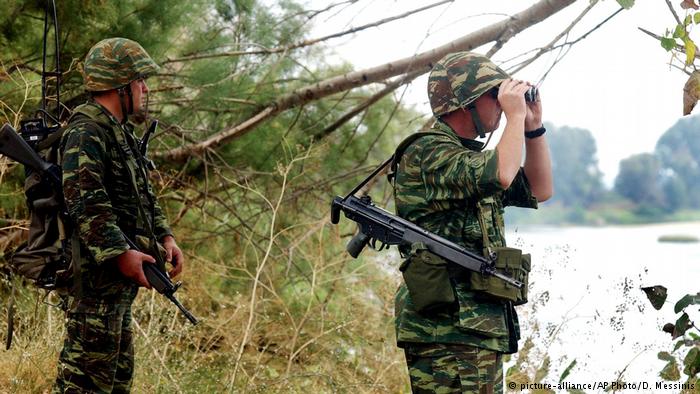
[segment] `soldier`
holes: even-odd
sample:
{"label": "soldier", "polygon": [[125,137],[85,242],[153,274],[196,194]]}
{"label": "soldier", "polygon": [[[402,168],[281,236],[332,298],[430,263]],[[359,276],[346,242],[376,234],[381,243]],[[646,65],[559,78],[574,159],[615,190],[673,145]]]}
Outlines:
{"label": "soldier", "polygon": [[[125,236],[132,240],[147,233],[148,222],[152,224],[152,230],[165,249],[165,259],[174,265],[171,276],[176,276],[182,269],[185,262],[147,180],[129,116],[141,113],[147,105],[148,88],[145,79],[157,72],[158,67],[139,43],[123,38],[110,38],[97,43],[88,51],[83,68],[85,87],[92,97],[88,102],[76,108],[63,135],[62,146],[63,190],[74,231],[72,242],[72,259],[75,266],[74,287],[67,302],[65,342],[60,357],[54,392],[126,393],[130,391],[134,365],[131,320],[131,305],[140,286],[151,288],[143,273],[143,264],[155,263],[154,257],[130,248]],[[139,205],[145,208],[147,219],[141,218]]]}
{"label": "soldier", "polygon": [[[537,202],[547,200],[552,194],[551,164],[541,119],[542,105],[538,95],[534,102],[525,102],[524,94],[532,87],[529,83],[512,79],[486,57],[471,52],[457,52],[445,56],[434,67],[429,75],[428,96],[436,122],[431,132],[414,140],[401,155],[395,179],[395,198],[398,215],[428,230],[480,254],[487,253],[505,246],[503,213],[505,206],[536,208]],[[413,393],[498,393],[503,391],[502,355],[516,352],[519,329],[513,301],[493,298],[487,290],[477,291],[473,285],[481,279],[449,262],[445,266],[453,290],[447,298],[455,301],[435,310],[419,311],[412,299],[425,294],[410,294],[405,283],[400,286],[396,295],[396,329],[398,346],[404,349]],[[497,130],[503,112],[506,117],[505,131],[495,149],[483,151],[484,144],[474,139]],[[420,256],[421,245],[412,245],[407,262],[411,264]],[[529,258],[522,264],[523,270],[529,270]],[[521,169],[523,144],[526,152],[525,161]]]}

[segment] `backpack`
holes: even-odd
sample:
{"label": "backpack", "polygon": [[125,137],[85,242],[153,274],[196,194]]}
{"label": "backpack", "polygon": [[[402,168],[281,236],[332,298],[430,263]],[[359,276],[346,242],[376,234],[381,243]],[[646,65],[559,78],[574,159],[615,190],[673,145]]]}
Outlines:
{"label": "backpack", "polygon": [[[10,252],[8,261],[13,272],[29,280],[38,287],[48,290],[68,290],[72,285],[72,269],[70,248],[72,232],[69,222],[61,188],[48,177],[25,165],[25,175],[24,191],[30,218],[28,239]],[[56,172],[60,175],[60,166],[58,162],[60,143],[65,128],[50,129],[43,139],[32,147],[44,161],[55,166]]]}

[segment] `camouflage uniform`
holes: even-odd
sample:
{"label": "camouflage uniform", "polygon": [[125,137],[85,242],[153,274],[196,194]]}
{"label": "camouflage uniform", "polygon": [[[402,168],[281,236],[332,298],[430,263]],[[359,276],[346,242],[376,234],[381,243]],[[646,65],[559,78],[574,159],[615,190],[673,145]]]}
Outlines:
{"label": "camouflage uniform", "polygon": [[[114,259],[129,248],[123,235],[134,239],[144,228],[138,217],[138,204],[144,204],[159,239],[172,233],[158,203],[151,206],[148,196],[155,202],[153,191],[138,175],[134,173],[142,202],[136,198],[129,169],[122,157],[120,149],[124,150],[132,168],[138,168],[139,163],[132,151],[138,147],[130,124],[121,124],[104,108],[93,101],[76,108],[63,137],[62,164],[65,201],[80,245],[73,248],[73,258],[77,268],[73,292],[67,300],[66,335],[60,358],[54,392],[77,392],[122,393],[129,392],[133,373],[133,351],[131,323],[131,306],[139,287],[120,273]],[[89,52],[85,68],[86,87],[89,91],[108,90],[127,84],[129,78],[142,78],[155,69],[143,58],[145,51],[133,41],[122,39],[110,39],[99,43]]]}
{"label": "camouflage uniform", "polygon": [[[505,246],[503,213],[505,206],[537,207],[537,200],[532,196],[528,182],[522,169],[507,190],[503,190],[498,177],[496,150],[482,151],[483,144],[478,141],[460,138],[439,116],[461,107],[502,82],[508,76],[485,58],[463,52],[449,55],[437,64],[429,78],[429,93],[434,114],[438,120],[432,130],[439,134],[420,137],[405,150],[398,167],[395,182],[395,198],[398,215],[430,231],[480,254],[483,250],[483,236],[477,213],[478,208],[484,217],[488,239],[491,246]],[[424,314],[418,313],[412,303],[405,284],[400,285],[396,295],[396,331],[398,346],[404,348],[413,391],[417,393],[426,392],[452,393],[465,392],[503,392],[502,354],[516,352],[519,333],[516,313],[510,303],[492,302],[481,299],[466,287],[468,272],[450,263],[449,268],[459,306]],[[449,91],[440,90],[447,86]]]}

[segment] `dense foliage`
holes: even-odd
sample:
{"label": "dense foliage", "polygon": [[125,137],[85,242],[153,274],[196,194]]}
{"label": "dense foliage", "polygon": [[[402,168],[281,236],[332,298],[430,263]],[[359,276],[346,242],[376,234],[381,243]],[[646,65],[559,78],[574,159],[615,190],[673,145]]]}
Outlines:
{"label": "dense foliage", "polygon": [[[142,290],[135,308],[135,329],[138,334],[136,392],[306,391],[397,391],[406,386],[400,355],[391,338],[390,314],[396,274],[373,261],[374,254],[352,261],[344,252],[342,239],[355,231],[349,223],[331,227],[328,220],[329,203],[333,195],[347,192],[407,132],[420,126],[422,120],[389,95],[341,123],[336,121],[378,90],[372,86],[309,103],[301,109],[280,114],[233,143],[192,158],[182,165],[160,161],[151,177],[188,260],[179,297],[203,322],[194,329],[162,297]],[[252,0],[202,2],[133,0],[114,2],[60,2],[58,13],[61,47],[63,120],[71,107],[85,100],[79,70],[89,46],[107,36],[122,36],[138,40],[162,67],[158,76],[150,79],[150,111],[162,124],[151,146],[155,153],[208,137],[250,115],[260,105],[287,91],[345,71],[347,66],[332,67],[323,61],[329,50],[321,45],[274,51],[307,38],[311,20],[322,11],[304,9],[296,1],[281,1],[271,5]],[[0,257],[0,299],[9,300],[10,284],[14,284],[17,307],[13,348],[0,357],[0,391],[43,392],[51,385],[63,333],[61,311],[45,304],[33,304],[43,297],[9,273]],[[0,121],[16,126],[39,106],[43,3],[17,0],[6,3],[0,19]],[[28,217],[22,193],[23,168],[0,157],[0,255],[17,244]],[[386,187],[376,187],[377,201],[386,201]],[[49,88],[49,109],[55,108],[55,89]],[[6,326],[6,313],[1,314],[0,325]]]}

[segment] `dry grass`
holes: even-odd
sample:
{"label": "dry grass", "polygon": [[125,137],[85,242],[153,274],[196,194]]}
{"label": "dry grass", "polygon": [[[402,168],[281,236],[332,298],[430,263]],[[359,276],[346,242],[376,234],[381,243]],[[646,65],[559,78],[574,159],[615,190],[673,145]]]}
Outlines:
{"label": "dry grass", "polygon": [[[196,327],[191,326],[167,300],[153,292],[141,291],[133,309],[137,353],[134,392],[183,393],[261,392],[365,393],[408,392],[408,382],[402,353],[395,345],[393,330],[393,295],[398,282],[398,274],[388,274],[371,261],[377,254],[368,250],[364,259],[352,260],[345,252],[341,229],[328,223],[328,198],[287,199],[297,188],[310,183],[305,171],[313,171],[319,163],[310,150],[301,150],[264,179],[246,182],[225,171],[214,174],[218,183],[227,186],[197,201],[201,191],[196,188],[181,191],[167,205],[172,217],[178,212],[185,212],[176,230],[189,258],[177,296],[202,322]],[[48,391],[54,379],[63,334],[62,315],[58,309],[36,302],[37,294],[25,287],[18,294],[15,341],[11,350],[0,352],[0,392],[40,393]],[[343,234],[353,231],[349,224],[344,222]],[[7,318],[3,313],[0,322],[4,327]]]}

